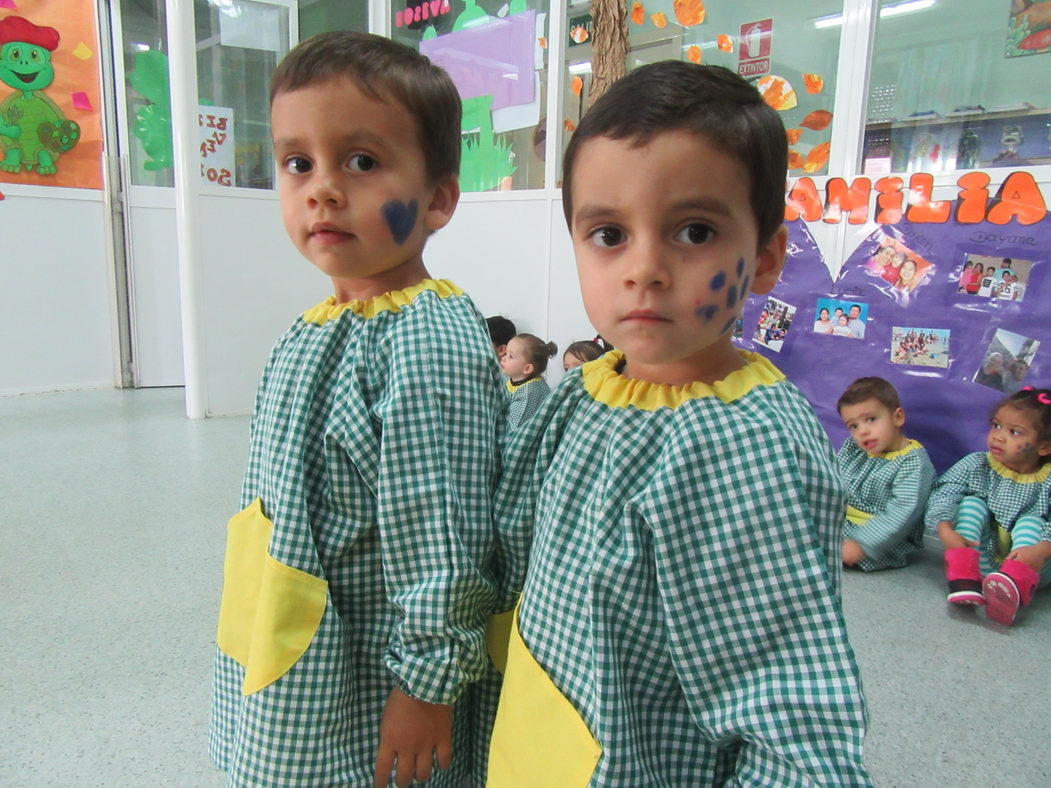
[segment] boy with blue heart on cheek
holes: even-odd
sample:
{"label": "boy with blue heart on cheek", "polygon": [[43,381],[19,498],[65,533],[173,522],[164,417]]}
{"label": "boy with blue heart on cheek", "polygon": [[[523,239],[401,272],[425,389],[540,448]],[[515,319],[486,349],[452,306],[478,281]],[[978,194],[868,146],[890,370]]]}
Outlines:
{"label": "boy with blue heart on cheek", "polygon": [[331,279],[335,295],[303,313],[274,347],[258,390],[240,512],[229,523],[216,657],[210,753],[233,785],[404,786],[415,780],[440,787],[462,785],[471,767],[470,714],[458,713],[467,687],[486,672],[485,623],[496,593],[482,570],[492,546],[490,499],[496,479],[504,405],[501,380],[483,318],[453,282],[431,279],[422,260],[426,239],[449,222],[457,205],[461,108],[457,90],[445,72],[414,51],[382,37],[338,31],[317,36],[297,46],[276,69],[271,87],[271,116],[283,224],[300,253]]}

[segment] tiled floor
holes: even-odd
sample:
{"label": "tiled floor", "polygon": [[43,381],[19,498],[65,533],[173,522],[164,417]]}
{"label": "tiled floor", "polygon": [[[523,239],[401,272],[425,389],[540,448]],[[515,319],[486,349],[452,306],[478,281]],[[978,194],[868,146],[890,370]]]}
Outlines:
{"label": "tiled floor", "polygon": [[[0,603],[5,659],[0,674],[0,786],[177,786],[184,788],[224,784],[206,756],[211,661],[226,517],[235,511],[247,443],[247,417],[191,422],[183,417],[180,389],[67,393],[0,399]],[[1044,592],[1009,632],[945,607],[939,555],[934,549],[908,569],[871,575],[849,573],[845,579],[845,612],[863,675],[871,720],[866,759],[879,786],[1051,786],[1051,590]]]}

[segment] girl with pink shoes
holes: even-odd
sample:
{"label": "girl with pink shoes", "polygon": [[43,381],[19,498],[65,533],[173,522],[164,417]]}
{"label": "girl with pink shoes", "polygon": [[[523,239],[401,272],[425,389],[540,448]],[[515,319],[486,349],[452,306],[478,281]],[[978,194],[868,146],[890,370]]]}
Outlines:
{"label": "girl with pink shoes", "polygon": [[945,547],[946,576],[949,584],[948,602],[959,605],[985,606],[987,618],[1004,625],[1012,624],[1020,608],[1030,602],[1037,588],[1051,581],[1051,526],[1048,522],[1051,495],[1051,390],[1028,386],[999,402],[990,423],[986,452],[972,453],[959,461],[937,480],[926,508],[926,527],[936,529]]}

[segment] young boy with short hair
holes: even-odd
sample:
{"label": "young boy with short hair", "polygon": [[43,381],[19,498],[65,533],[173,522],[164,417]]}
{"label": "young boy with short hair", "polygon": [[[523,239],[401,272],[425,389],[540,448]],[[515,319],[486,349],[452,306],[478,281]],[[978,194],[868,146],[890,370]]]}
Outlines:
{"label": "young boy with short hair", "polygon": [[452,714],[467,686],[485,671],[484,628],[494,595],[494,583],[479,570],[492,548],[491,495],[496,477],[503,402],[500,377],[482,318],[469,299],[451,281],[430,279],[421,257],[427,237],[450,221],[459,197],[460,100],[447,74],[410,49],[376,36],[342,32],[319,35],[297,46],[279,66],[272,80],[271,115],[282,215],[287,232],[303,256],[331,278],[335,295],[302,315],[275,345],[258,389],[240,514],[230,520],[217,645],[210,753],[234,785],[385,786],[427,780],[439,768],[429,786],[460,786],[470,768],[468,714]]}
{"label": "young boy with short hair", "polygon": [[922,444],[904,435],[905,414],[895,387],[882,377],[863,377],[854,381],[838,399],[837,410],[850,434],[839,451],[837,458],[847,493],[847,512],[842,549],[842,563],[868,571],[904,567],[912,555],[922,549],[925,507],[935,478],[935,470]]}
{"label": "young boy with short hair", "polygon": [[507,646],[506,674],[490,751],[487,788],[535,786],[870,785],[861,754],[865,715],[858,673],[841,614],[838,591],[844,498],[828,439],[803,396],[763,357],[735,349],[730,339],[748,293],[768,294],[779,277],[785,256],[784,189],[787,155],[784,125],[751,84],[725,69],[669,61],[641,67],[611,87],[586,114],[565,152],[563,201],[589,321],[618,349],[569,372],[531,421],[510,439],[495,507],[504,604],[522,591]]}

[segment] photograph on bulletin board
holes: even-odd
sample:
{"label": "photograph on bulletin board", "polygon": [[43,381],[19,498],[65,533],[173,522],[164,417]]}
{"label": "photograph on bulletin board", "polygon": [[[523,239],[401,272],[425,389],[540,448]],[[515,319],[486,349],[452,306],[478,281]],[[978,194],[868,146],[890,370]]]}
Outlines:
{"label": "photograph on bulletin board", "polygon": [[1020,301],[1024,300],[1026,290],[1035,261],[1012,257],[1003,256],[999,257],[965,252],[963,266],[958,272],[958,292],[963,294],[980,298],[993,298],[1010,301]]}
{"label": "photograph on bulletin board", "polygon": [[102,189],[102,131],[99,112],[101,102],[94,3],[63,0],[37,0],[30,4],[0,6],[0,182],[34,185]]}
{"label": "photograph on bulletin board", "polygon": [[1010,10],[1006,44],[1006,57],[1016,57],[1051,52],[1051,3],[1041,0],[1011,0],[1006,4]]}

